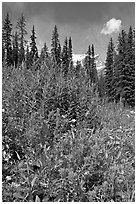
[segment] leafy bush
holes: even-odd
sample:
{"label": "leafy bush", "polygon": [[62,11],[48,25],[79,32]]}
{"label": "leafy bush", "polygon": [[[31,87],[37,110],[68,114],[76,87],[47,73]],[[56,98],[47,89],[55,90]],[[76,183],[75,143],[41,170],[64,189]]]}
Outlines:
{"label": "leafy bush", "polygon": [[17,69],[10,67],[3,67],[3,121],[2,125],[3,143],[3,201],[9,202],[50,201],[59,202],[91,202],[95,201],[100,202],[121,201],[125,202],[130,201],[135,201],[135,148],[134,144],[135,138],[134,114],[133,110],[127,109],[114,104],[104,104],[100,102],[94,87],[89,86],[85,80],[70,75],[66,82],[61,75],[55,76],[51,64],[48,68],[44,63],[39,70],[31,71],[21,67]]}

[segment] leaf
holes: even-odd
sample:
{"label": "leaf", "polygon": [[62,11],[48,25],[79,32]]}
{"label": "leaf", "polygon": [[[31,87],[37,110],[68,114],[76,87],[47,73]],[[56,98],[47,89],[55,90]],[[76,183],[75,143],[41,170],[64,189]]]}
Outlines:
{"label": "leaf", "polygon": [[31,184],[32,189],[34,185],[37,178],[37,175],[35,175],[31,183]]}
{"label": "leaf", "polygon": [[12,180],[11,176],[6,176],[6,180],[8,181]]}
{"label": "leaf", "polygon": [[18,160],[22,160],[21,159],[17,151],[15,151],[17,156]]}
{"label": "leaf", "polygon": [[35,202],[40,202],[40,197],[39,199],[38,195],[36,195]]}
{"label": "leaf", "polygon": [[49,201],[49,197],[47,196],[43,198],[42,202],[48,202]]}
{"label": "leaf", "polygon": [[18,165],[19,168],[22,168],[24,164],[24,161],[21,161]]}
{"label": "leaf", "polygon": [[120,151],[119,150],[116,160],[118,160],[120,157],[122,152]]}
{"label": "leaf", "polygon": [[60,168],[59,171],[60,174],[62,175],[64,173],[65,169],[64,168]]}
{"label": "leaf", "polygon": [[105,154],[106,160],[108,158],[108,154],[106,150]]}
{"label": "leaf", "polygon": [[21,172],[21,176],[25,179],[25,183],[26,181],[29,185],[29,181],[27,177],[22,173]]}
{"label": "leaf", "polygon": [[13,194],[13,197],[21,199],[24,199],[23,196],[20,195],[20,193],[17,193],[17,192]]}
{"label": "leaf", "polygon": [[70,171],[68,175],[68,179],[71,180],[73,180],[76,175],[77,174],[72,171]]}

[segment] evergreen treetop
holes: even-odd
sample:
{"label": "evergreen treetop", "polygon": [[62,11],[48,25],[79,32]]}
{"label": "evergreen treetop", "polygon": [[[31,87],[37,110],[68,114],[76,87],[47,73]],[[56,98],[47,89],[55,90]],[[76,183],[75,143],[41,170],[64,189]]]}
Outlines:
{"label": "evergreen treetop", "polygon": [[34,59],[35,61],[38,57],[38,50],[36,44],[36,35],[34,26],[33,24],[32,35],[30,36],[31,40],[30,45],[31,50],[30,53],[32,60]]}
{"label": "evergreen treetop", "polygon": [[59,38],[58,30],[56,25],[55,25],[52,35],[51,51],[51,54],[54,60],[57,64],[58,66],[60,64],[61,60],[60,61],[61,53],[61,48]]}
{"label": "evergreen treetop", "polygon": [[9,17],[9,16],[8,12],[4,21],[3,21],[2,36],[2,44],[3,48],[2,49],[4,53],[4,57],[3,57],[9,66],[10,65],[12,64],[12,41],[11,43],[12,39],[11,40],[12,34],[11,35],[12,30],[12,25],[11,21]]}

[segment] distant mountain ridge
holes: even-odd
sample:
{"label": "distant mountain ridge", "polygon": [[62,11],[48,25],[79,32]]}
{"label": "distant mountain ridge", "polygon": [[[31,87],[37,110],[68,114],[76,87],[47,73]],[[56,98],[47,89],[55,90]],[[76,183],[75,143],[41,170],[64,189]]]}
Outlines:
{"label": "distant mountain ridge", "polygon": [[[81,62],[82,66],[84,64],[84,60],[86,56],[86,54],[73,54],[72,57],[73,62],[74,66],[76,65],[77,61]],[[95,54],[95,59],[97,71],[99,71],[99,72],[104,69],[105,65],[105,63],[100,60],[100,56],[97,54],[96,56]]]}

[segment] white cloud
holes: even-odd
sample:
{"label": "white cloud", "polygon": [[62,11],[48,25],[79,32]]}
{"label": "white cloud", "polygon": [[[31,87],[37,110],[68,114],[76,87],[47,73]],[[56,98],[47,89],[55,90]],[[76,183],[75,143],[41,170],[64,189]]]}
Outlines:
{"label": "white cloud", "polygon": [[106,34],[104,35],[110,34],[115,32],[115,33],[120,31],[121,27],[122,20],[121,22],[121,20],[117,20],[114,18],[113,18],[110,20],[105,24],[104,25],[103,29],[101,30],[101,34]]}

